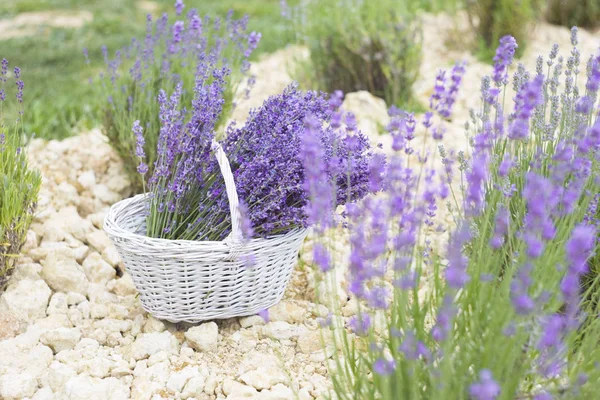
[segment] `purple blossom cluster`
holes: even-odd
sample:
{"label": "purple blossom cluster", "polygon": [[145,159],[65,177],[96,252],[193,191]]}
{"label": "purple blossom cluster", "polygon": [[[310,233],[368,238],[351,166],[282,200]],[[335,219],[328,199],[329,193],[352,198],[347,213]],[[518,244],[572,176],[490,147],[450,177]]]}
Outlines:
{"label": "purple blossom cluster", "polygon": [[[374,156],[367,138],[352,128],[345,128],[334,121],[340,101],[335,95],[328,99],[326,95],[310,91],[305,93],[292,84],[282,94],[270,97],[260,108],[252,110],[243,127],[237,127],[235,123],[228,127],[223,146],[231,167],[237,192],[243,208],[245,233],[260,237],[284,233],[299,227],[306,227],[322,217],[321,211],[362,198],[370,191],[378,190],[372,170]],[[150,236],[204,240],[223,240],[231,231],[231,219],[224,181],[211,149],[215,128],[224,104],[223,94],[228,70],[206,62],[199,71],[191,110],[187,112],[181,101],[181,86],[169,97],[162,91],[159,96],[161,127],[157,150],[158,155],[153,174],[149,181],[152,205],[148,224]],[[327,201],[320,210],[306,205],[313,195]],[[318,186],[319,181],[336,183],[334,188]],[[132,127],[139,143],[140,125]]]}
{"label": "purple blossom cluster", "polygon": [[[548,77],[539,68],[532,76],[520,65],[513,77],[515,92],[513,113],[503,114],[501,93],[510,80],[509,72],[517,45],[513,37],[503,37],[497,50],[493,74],[482,81],[482,108],[471,113],[473,123],[466,126],[471,146],[468,152],[448,152],[440,145],[443,168],[427,165],[428,153],[418,153],[411,143],[420,132],[415,115],[391,107],[388,131],[392,138],[393,155],[379,164],[373,156],[369,166],[369,182],[382,189],[383,195],[347,202],[344,213],[349,231],[348,293],[361,304],[359,313],[346,321],[349,329],[367,343],[368,354],[345,354],[358,359],[359,374],[371,372],[380,376],[368,385],[389,385],[382,393],[400,398],[401,379],[422,379],[411,387],[425,398],[444,398],[441,393],[480,400],[507,398],[554,398],[549,394],[564,391],[566,398],[578,398],[579,390],[589,383],[589,370],[572,378],[585,362],[599,377],[598,354],[577,354],[583,341],[595,348],[597,339],[584,336],[600,330],[597,309],[586,296],[600,294],[600,286],[583,291],[581,283],[590,270],[590,261],[597,247],[600,137],[597,93],[600,87],[600,55],[592,56],[588,62],[585,94],[576,87],[580,55],[574,47],[565,68],[556,46],[550,54]],[[464,72],[464,64],[458,64],[451,70],[438,73],[428,112],[423,117],[424,134],[442,142],[445,121],[450,115]],[[324,195],[311,197],[308,207],[314,207],[325,229],[333,225],[326,208],[331,206],[332,182],[317,179],[326,172],[315,165],[306,177],[309,186]],[[445,202],[453,219],[445,248],[433,251],[429,234],[445,229],[435,225],[439,204]],[[418,288],[428,267],[437,266],[433,299],[423,298]],[[334,257],[321,242],[314,252],[314,262],[326,272],[332,270]],[[383,308],[390,332],[376,331],[373,321]],[[525,395],[530,379],[541,382],[542,386]],[[568,387],[556,389],[556,380],[569,381]],[[451,184],[456,173],[461,176],[461,187]],[[455,383],[457,370],[469,377],[460,379]],[[304,150],[308,159],[315,157],[309,147]],[[572,44],[579,42],[574,29]],[[492,355],[498,348],[507,353]],[[455,391],[444,392],[445,385]]]}
{"label": "purple blossom cluster", "polygon": [[[226,114],[233,108],[233,93],[247,74],[250,64],[248,59],[258,45],[261,37],[260,33],[247,32],[248,16],[234,20],[232,11],[224,18],[201,16],[195,8],[184,13],[185,6],[182,0],[177,0],[175,4],[175,20],[170,19],[166,13],[154,21],[151,15],[147,16],[146,34],[143,39],[134,38],[129,45],[116,51],[111,59],[108,49],[103,45],[102,50],[107,70],[101,73],[99,82],[93,86],[108,100],[104,112],[104,128],[112,146],[118,151],[133,182],[141,191],[141,180],[137,172],[138,161],[137,150],[139,141],[132,129],[134,121],[139,121],[145,136],[144,152],[146,157],[145,162],[151,175],[158,156],[157,150],[161,127],[161,116],[160,89],[170,93],[179,92],[179,103],[190,104],[195,96],[196,80],[199,76],[204,83],[225,78],[222,90],[223,104],[219,106],[223,114],[214,124],[223,124]],[[88,50],[84,48],[84,54],[88,60]],[[221,71],[215,75],[213,71]]]}

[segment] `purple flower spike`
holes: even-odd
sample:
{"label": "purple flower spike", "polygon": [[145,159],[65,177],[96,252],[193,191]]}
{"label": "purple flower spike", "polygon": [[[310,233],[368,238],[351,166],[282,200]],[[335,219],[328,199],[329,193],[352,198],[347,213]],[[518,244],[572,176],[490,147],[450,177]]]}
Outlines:
{"label": "purple flower spike", "polygon": [[492,77],[497,86],[506,85],[508,82],[508,69],[512,62],[518,45],[514,37],[508,35],[501,38],[499,46],[496,51],[496,54],[493,60],[494,62],[494,71]]}
{"label": "purple flower spike", "polygon": [[371,319],[369,314],[363,313],[356,316],[351,317],[348,323],[349,328],[355,333],[360,336],[363,336],[367,334],[371,326]]}
{"label": "purple flower spike", "polygon": [[185,6],[183,1],[181,0],[176,0],[175,5],[176,15],[179,16],[181,15]]}
{"label": "purple flower spike", "polygon": [[480,380],[470,386],[469,392],[471,396],[474,400],[493,400],[497,398],[500,394],[501,388],[497,382],[493,379],[491,371],[484,369],[480,371]]}
{"label": "purple flower spike", "polygon": [[395,360],[390,360],[383,358],[378,358],[373,365],[373,371],[377,374],[381,376],[387,376],[392,375],[396,368],[396,364]]}
{"label": "purple flower spike", "polygon": [[249,57],[256,48],[262,36],[262,34],[258,32],[251,32],[248,38],[248,46],[244,54],[245,57]]}

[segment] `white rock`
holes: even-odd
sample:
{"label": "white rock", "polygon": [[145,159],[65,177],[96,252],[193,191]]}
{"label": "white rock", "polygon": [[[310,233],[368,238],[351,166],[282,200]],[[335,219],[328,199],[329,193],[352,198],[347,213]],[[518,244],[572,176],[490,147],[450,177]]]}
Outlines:
{"label": "white rock", "polygon": [[111,266],[116,267],[121,263],[121,259],[119,254],[115,247],[111,243],[110,245],[106,247],[102,253],[102,256]]}
{"label": "white rock", "polygon": [[137,294],[137,291],[131,277],[128,273],[124,273],[120,278],[117,278],[107,284],[107,288],[117,295],[122,296],[134,295]]}
{"label": "white rock", "polygon": [[109,204],[113,204],[119,201],[121,197],[119,194],[112,191],[104,184],[96,184],[92,189],[92,194],[103,202]]}
{"label": "white rock", "polygon": [[205,384],[204,391],[205,393],[210,395],[214,395],[216,390],[219,383],[217,379],[214,374],[212,374],[207,377]]}
{"label": "white rock", "polygon": [[58,314],[66,314],[68,310],[67,294],[58,292],[53,294],[50,300],[47,310],[47,315]]}
{"label": "white rock", "polygon": [[193,377],[188,380],[180,394],[184,399],[192,397],[199,397],[204,390],[205,386],[206,379],[202,375],[198,375]]}
{"label": "white rock", "polygon": [[91,246],[95,248],[98,252],[102,253],[106,248],[112,244],[110,240],[106,234],[102,231],[98,230],[93,230],[86,235],[86,242]]}
{"label": "white rock", "polygon": [[254,388],[243,384],[228,378],[223,382],[223,393],[230,398],[250,398],[255,396],[259,393]]}
{"label": "white rock", "polygon": [[257,368],[249,371],[241,375],[239,379],[242,382],[260,391],[261,390],[268,389],[279,383],[287,383],[289,379],[287,375],[279,368],[275,367],[270,367],[266,368],[262,367],[257,367]]}
{"label": "white rock", "polygon": [[89,247],[85,245],[81,245],[76,247],[72,249],[72,252],[73,256],[78,263],[82,263],[83,261],[89,253]]}
{"label": "white rock", "polygon": [[86,297],[80,293],[74,292],[70,292],[68,293],[67,294],[67,302],[69,306],[73,305],[77,305],[82,302],[86,301]]}
{"label": "white rock", "polygon": [[0,311],[0,341],[11,338],[15,337],[22,329],[25,322],[20,320],[17,315],[10,311],[4,310],[6,311]]}
{"label": "white rock", "polygon": [[58,252],[63,253],[67,256],[73,257],[73,251],[66,242],[53,242],[43,241],[40,246],[29,251],[28,254],[35,262],[39,262],[45,259],[49,254],[58,253]]}
{"label": "white rock", "polygon": [[96,283],[105,283],[116,277],[116,272],[114,268],[110,264],[106,262],[100,254],[96,252],[91,252],[85,259],[82,266],[85,273],[89,281]]}
{"label": "white rock", "polygon": [[53,349],[55,353],[74,348],[76,344],[80,341],[81,337],[81,332],[79,328],[59,328],[54,330],[46,332],[40,337],[40,341],[44,344],[47,345]]}
{"label": "white rock", "polygon": [[148,316],[148,318],[145,323],[143,328],[143,332],[145,333],[162,332],[166,330],[166,326],[165,325],[162,321],[158,320],[151,316]]}
{"label": "white rock", "polygon": [[303,308],[292,302],[287,301],[283,301],[269,309],[269,320],[274,321],[284,321],[292,323],[300,323],[304,322],[305,318],[306,310]]}
{"label": "white rock", "polygon": [[[176,372],[171,373],[167,382],[166,389],[174,393],[180,393],[186,385],[191,378],[197,377],[201,377],[197,367],[187,366],[181,370]],[[204,383],[202,380],[202,387]]]}
{"label": "white rock", "polygon": [[58,361],[53,361],[44,375],[41,380],[44,385],[50,387],[53,391],[58,393],[62,391],[67,381],[77,375],[76,371],[70,366],[62,363]]}
{"label": "white rock", "polygon": [[313,331],[310,331],[304,334],[299,336],[297,344],[300,351],[305,354],[310,354],[314,352],[318,351],[322,349],[322,340],[321,333],[318,329]]}
{"label": "white rock", "polygon": [[26,236],[25,242],[22,247],[20,251],[24,254],[26,254],[31,250],[37,247],[39,242],[38,241],[38,236],[36,232],[30,229],[27,233]]}
{"label": "white rock", "polygon": [[25,279],[33,280],[34,281],[43,279],[41,277],[42,266],[40,264],[33,262],[28,262],[24,263],[19,263],[17,267],[15,268],[12,279],[14,282]]}
{"label": "white rock", "polygon": [[130,391],[124,383],[117,379],[112,377],[103,379],[93,378],[87,375],[79,375],[79,376],[69,379],[65,385],[64,393],[67,399],[72,400],[123,400],[130,398]]}
{"label": "white rock", "polygon": [[288,323],[283,321],[276,321],[268,323],[263,329],[264,335],[273,339],[284,340],[299,336],[300,332],[297,326]]}
{"label": "white rock", "polygon": [[239,319],[239,321],[240,325],[244,328],[248,328],[253,326],[264,325],[266,324],[264,318],[258,315],[252,315],[254,316],[244,317]]}
{"label": "white rock", "polygon": [[370,138],[373,144],[378,143],[377,137],[379,136],[379,131],[384,128],[389,122],[389,116],[387,110],[387,106],[384,100],[374,96],[366,90],[346,94],[342,107],[346,111],[352,112],[356,117],[359,129]]}
{"label": "white rock", "polygon": [[81,186],[85,189],[89,190],[95,186],[96,184],[96,178],[95,174],[93,170],[89,170],[82,172],[79,176],[77,180]]}
{"label": "white rock", "polygon": [[21,399],[32,396],[35,392],[37,388],[37,382],[31,375],[23,373],[22,374],[16,373],[9,373],[7,374],[0,375],[0,397],[6,400]]}
{"label": "white rock", "polygon": [[37,391],[33,397],[31,397],[31,400],[54,400],[55,398],[53,391],[49,388],[47,387],[43,387]]}
{"label": "white rock", "polygon": [[62,253],[53,253],[48,255],[43,264],[42,276],[51,288],[56,291],[69,292],[77,292],[82,294],[86,294],[89,283],[81,266],[72,258],[66,256]]}
{"label": "white rock", "polygon": [[126,332],[130,330],[132,325],[132,321],[128,320],[122,320],[111,318],[104,318],[93,323],[94,328],[98,328],[108,333],[115,332]]}
{"label": "white rock", "polygon": [[260,394],[261,400],[286,400],[295,398],[294,393],[290,388],[282,384],[278,384],[269,390],[259,392]]}
{"label": "white rock", "polygon": [[168,331],[157,333],[147,333],[138,335],[135,342],[131,346],[131,355],[134,359],[139,360],[145,358],[162,351],[173,354],[174,353],[178,353],[179,349],[179,344],[176,338]]}
{"label": "white rock", "polygon": [[42,280],[22,280],[10,285],[0,299],[0,309],[5,309],[13,313],[19,318],[28,321],[46,316],[46,309],[52,292],[46,283]]}
{"label": "white rock", "polygon": [[46,220],[43,225],[43,233],[44,241],[55,242],[60,242],[64,240],[67,233],[64,228],[66,222],[62,219],[57,217],[53,217]]}
{"label": "white rock", "polygon": [[218,327],[216,323],[212,322],[208,322],[191,328],[185,333],[185,337],[190,345],[196,350],[209,352],[217,350],[218,338]]}
{"label": "white rock", "polygon": [[101,229],[102,229],[104,221],[106,214],[106,212],[99,212],[88,215],[87,218],[96,228]]}

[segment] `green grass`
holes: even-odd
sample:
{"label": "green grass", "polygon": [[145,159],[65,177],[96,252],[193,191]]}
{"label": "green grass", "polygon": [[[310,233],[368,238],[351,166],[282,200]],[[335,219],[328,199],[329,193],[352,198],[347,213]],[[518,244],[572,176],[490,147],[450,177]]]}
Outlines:
{"label": "green grass", "polygon": [[[97,111],[100,99],[93,97],[87,79],[95,76],[104,65],[100,47],[105,44],[111,53],[129,43],[132,37],[143,37],[146,11],[140,9],[133,0],[14,0],[9,2],[0,2],[0,18],[9,18],[21,12],[64,10],[90,11],[94,16],[93,21],[78,29],[57,29],[40,27],[35,36],[0,40],[0,58],[4,57],[10,60],[12,65],[19,65],[22,69],[25,82],[25,131],[44,138],[63,138],[79,131],[99,124]],[[192,8],[197,8],[201,14],[219,15],[224,16],[229,9],[233,9],[236,18],[246,14],[251,16],[249,30],[262,31],[263,38],[254,56],[263,52],[270,52],[285,44],[285,20],[280,18],[279,1],[247,0],[224,0],[218,1],[187,0],[184,12]],[[174,0],[157,0],[158,8],[156,15],[171,9]],[[91,65],[86,65],[82,52],[83,47],[89,48]]]}

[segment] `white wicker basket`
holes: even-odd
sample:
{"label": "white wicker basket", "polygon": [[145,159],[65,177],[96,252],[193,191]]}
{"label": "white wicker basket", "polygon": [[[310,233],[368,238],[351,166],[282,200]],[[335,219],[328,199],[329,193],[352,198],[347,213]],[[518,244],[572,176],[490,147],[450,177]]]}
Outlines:
{"label": "white wicker basket", "polygon": [[[223,241],[195,241],[158,239],[145,236],[145,207],[147,199],[142,194],[114,204],[105,219],[104,229],[115,245],[139,293],[143,308],[155,317],[173,322],[195,322],[255,314],[276,304],[281,300],[297,259],[299,250],[307,233],[307,229],[297,229],[285,234],[263,239],[242,240],[238,197],[228,161],[220,145],[213,141],[213,150],[218,161],[225,181],[232,219],[232,233]],[[246,264],[249,257],[253,260],[252,267]]]}

